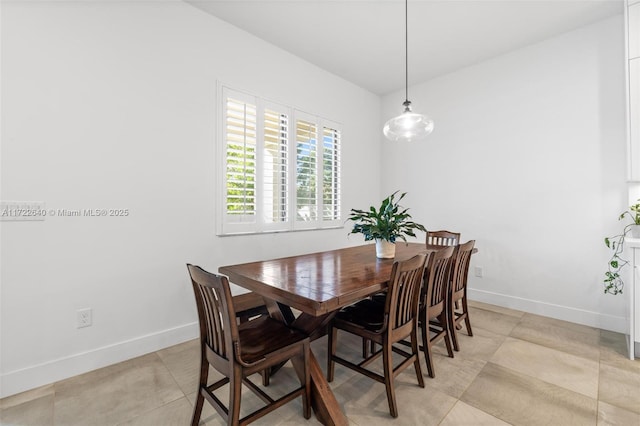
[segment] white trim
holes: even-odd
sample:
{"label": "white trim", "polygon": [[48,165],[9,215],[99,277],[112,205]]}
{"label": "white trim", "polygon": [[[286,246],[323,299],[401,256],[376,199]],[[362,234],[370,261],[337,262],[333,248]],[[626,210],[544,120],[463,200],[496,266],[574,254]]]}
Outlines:
{"label": "white trim", "polygon": [[627,181],[632,182],[634,178],[634,174],[632,156],[631,131],[630,116],[630,104],[631,100],[630,91],[630,72],[629,37],[629,10],[628,12],[629,2],[627,1],[625,5],[623,13],[624,17],[624,53],[625,61],[624,65],[625,77],[625,123],[627,154]]}
{"label": "white trim", "polygon": [[475,289],[468,287],[468,293],[469,299],[536,314],[602,329],[627,334],[627,319],[623,316],[606,315],[598,312],[586,310],[528,299],[497,293]]}
{"label": "white trim", "polygon": [[121,362],[197,338],[199,334],[199,323],[195,322],[109,345],[89,351],[76,354],[6,373],[0,376],[0,399],[9,396],[81,374]]}

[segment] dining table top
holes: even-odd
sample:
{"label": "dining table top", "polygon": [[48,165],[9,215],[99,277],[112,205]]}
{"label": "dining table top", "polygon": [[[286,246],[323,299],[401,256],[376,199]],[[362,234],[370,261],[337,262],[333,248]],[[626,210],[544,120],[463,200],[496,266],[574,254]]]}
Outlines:
{"label": "dining table top", "polygon": [[314,316],[320,316],[337,310],[370,295],[385,289],[387,286],[394,260],[406,260],[419,253],[428,251],[424,243],[410,243],[398,242],[396,246],[395,258],[381,259],[376,257],[375,243],[320,252],[219,267],[219,273],[226,275],[232,283],[253,291],[265,297]]}

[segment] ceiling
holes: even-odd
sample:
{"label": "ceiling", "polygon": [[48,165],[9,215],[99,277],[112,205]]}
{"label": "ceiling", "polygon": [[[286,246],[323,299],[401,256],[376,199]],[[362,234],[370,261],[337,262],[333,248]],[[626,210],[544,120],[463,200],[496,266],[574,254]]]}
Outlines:
{"label": "ceiling", "polygon": [[[404,88],[405,34],[404,22],[405,14],[403,0],[184,0],[196,7],[376,94],[382,95]],[[623,13],[624,0],[408,0],[409,84],[415,84],[605,18]]]}

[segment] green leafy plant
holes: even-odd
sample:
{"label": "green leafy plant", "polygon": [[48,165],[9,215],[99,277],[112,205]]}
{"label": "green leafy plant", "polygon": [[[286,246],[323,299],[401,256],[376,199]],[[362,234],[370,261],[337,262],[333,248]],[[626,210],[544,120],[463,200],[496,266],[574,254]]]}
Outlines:
{"label": "green leafy plant", "polygon": [[637,203],[630,206],[628,210],[619,215],[618,220],[622,220],[626,218],[631,220],[631,223],[627,223],[619,234],[604,239],[605,244],[612,252],[612,256],[608,263],[608,269],[605,273],[604,286],[604,294],[608,293],[614,295],[623,293],[624,282],[621,276],[621,270],[630,262],[621,256],[624,251],[624,243],[625,239],[633,227],[640,224],[640,198]]}
{"label": "green leafy plant", "polygon": [[397,200],[395,198],[399,190],[392,194],[383,200],[378,210],[372,206],[367,211],[356,209],[352,209],[348,220],[355,222],[352,230],[349,234],[355,234],[360,233],[364,235],[365,241],[381,239],[393,243],[398,239],[405,241],[407,236],[416,237],[414,230],[426,231],[423,225],[411,221],[411,216],[407,213],[409,209],[401,207],[399,203],[405,197],[406,192],[401,194]]}

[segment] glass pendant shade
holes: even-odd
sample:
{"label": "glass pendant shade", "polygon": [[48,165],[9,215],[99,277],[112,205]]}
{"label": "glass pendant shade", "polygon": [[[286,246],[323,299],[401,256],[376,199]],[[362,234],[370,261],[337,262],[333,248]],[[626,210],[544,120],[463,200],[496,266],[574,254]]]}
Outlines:
{"label": "glass pendant shade", "polygon": [[394,142],[402,142],[423,141],[433,131],[434,123],[432,119],[425,115],[411,112],[411,102],[405,101],[404,105],[405,109],[402,114],[387,121],[383,129],[384,134],[387,139]]}
{"label": "glass pendant shade", "polygon": [[425,115],[411,112],[411,103],[408,99],[408,4],[408,0],[405,0],[405,94],[404,111],[402,114],[387,121],[383,129],[383,133],[388,140],[395,142],[400,142],[423,141],[433,131],[434,123],[432,119]]}

